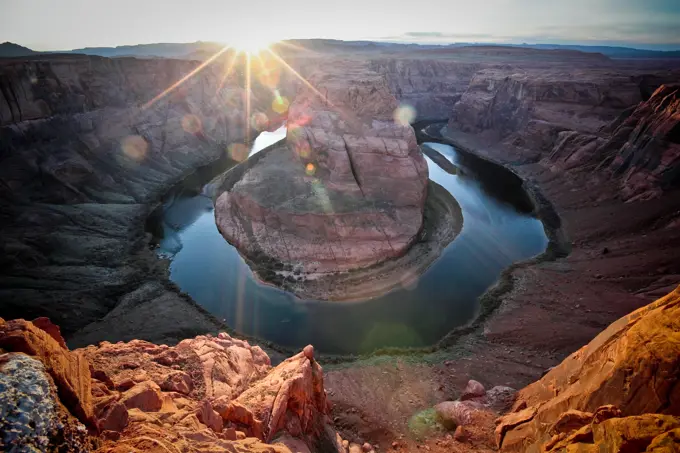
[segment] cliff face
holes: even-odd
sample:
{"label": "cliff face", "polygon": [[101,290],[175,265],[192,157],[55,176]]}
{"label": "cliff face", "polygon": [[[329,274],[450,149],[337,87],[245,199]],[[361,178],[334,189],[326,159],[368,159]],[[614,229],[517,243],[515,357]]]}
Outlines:
{"label": "cliff face", "polygon": [[547,373],[543,378],[520,391],[511,412],[501,418],[496,431],[499,448],[504,452],[545,451],[557,452],[570,451],[603,451],[622,452],[663,451],[663,445],[673,445],[677,440],[680,427],[680,330],[680,287],[667,296],[616,321],[589,343]]}
{"label": "cliff face", "polygon": [[452,108],[467,89],[474,74],[489,64],[447,61],[434,59],[377,59],[370,61],[370,69],[385,77],[391,92],[400,102],[413,108],[419,119],[440,119],[449,118]]}
{"label": "cliff face", "polygon": [[[182,298],[166,289],[165,279],[143,235],[143,223],[150,206],[169,186],[200,166],[219,160],[243,160],[244,155],[228,155],[229,144],[242,144],[246,137],[243,88],[236,75],[224,80],[222,64],[208,65],[163,96],[155,97],[198,68],[198,62],[171,60],[106,59],[97,57],[59,56],[48,59],[13,60],[0,63],[0,162],[0,200],[2,211],[0,296],[5,316],[47,315],[61,324],[68,335],[87,324],[106,315],[113,307],[129,298],[160,303],[172,311],[172,306],[183,307],[184,315],[173,321],[159,321],[155,335],[162,340],[171,331],[214,328],[213,321],[199,312],[193,312]],[[256,87],[251,109],[269,112],[272,95],[266,87]]]}
{"label": "cliff face", "polygon": [[311,346],[273,368],[268,357],[260,348],[222,333],[215,337],[203,336],[185,340],[173,348],[137,340],[126,343],[104,343],[71,352],[64,345],[58,328],[44,318],[35,323],[22,320],[0,321],[0,348],[7,352],[0,355],[0,381],[8,391],[2,393],[3,408],[0,424],[3,428],[0,443],[3,447],[36,448],[42,451],[57,447],[62,451],[135,452],[139,451],[202,452],[324,452],[343,451],[339,437],[330,424],[321,368],[314,358],[314,351]]}
{"label": "cliff face", "polygon": [[574,130],[582,132],[594,132],[614,119],[624,109],[641,101],[640,87],[632,78],[624,74],[613,75],[596,71],[551,72],[516,68],[513,72],[506,69],[491,69],[483,70],[474,75],[467,90],[453,109],[449,124],[454,128],[473,133],[489,132],[501,139],[509,139],[513,144],[538,151],[550,149],[557,133],[564,130]]}

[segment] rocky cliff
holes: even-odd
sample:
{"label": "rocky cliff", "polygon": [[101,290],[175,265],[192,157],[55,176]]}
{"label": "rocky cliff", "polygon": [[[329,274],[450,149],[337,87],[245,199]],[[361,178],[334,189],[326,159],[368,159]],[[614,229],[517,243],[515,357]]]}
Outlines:
{"label": "rocky cliff", "polygon": [[423,214],[427,192],[428,170],[410,125],[394,121],[394,115],[399,106],[383,77],[354,62],[339,62],[335,67],[323,69],[308,77],[310,85],[302,84],[289,110],[287,144],[268,153],[247,169],[237,180],[225,185],[215,201],[217,223],[221,233],[245,255],[258,262],[274,261],[273,268],[313,278],[323,275],[367,267],[404,254],[417,238],[423,223]]}
{"label": "rocky cliff", "polygon": [[646,452],[674,451],[680,439],[680,336],[680,287],[669,295],[616,321],[588,344],[571,355],[537,382],[530,385],[519,392],[512,410],[500,419],[496,431],[499,448],[504,452],[565,452],[569,451]]}
{"label": "rocky cliff", "polygon": [[491,65],[484,62],[462,62],[432,59],[411,59],[407,58],[391,59],[385,58],[370,60],[370,69],[386,78],[390,91],[401,103],[414,109],[414,113],[418,119],[446,119],[450,117],[451,110],[467,89],[474,74],[478,71]]}
{"label": "rocky cliff", "polygon": [[[197,333],[216,329],[216,323],[170,287],[164,272],[148,246],[143,231],[145,216],[170,186],[199,167],[221,160],[225,163],[243,160],[244,143],[250,130],[246,125],[243,81],[238,68],[226,79],[222,62],[199,67],[198,61],[112,59],[74,55],[0,61],[0,201],[2,209],[0,296],[5,317],[47,315],[60,324],[67,336],[106,315],[116,306],[118,314],[136,312],[127,323],[107,323],[121,329],[115,338],[143,338],[160,340],[185,337],[187,330]],[[270,112],[273,96],[269,88],[255,81],[250,111]],[[150,324],[143,311],[166,314]],[[164,310],[153,309],[154,304],[162,305]],[[98,330],[94,326],[86,336]]]}
{"label": "rocky cliff", "polygon": [[0,321],[0,381],[3,386],[0,417],[0,446],[10,451],[36,451],[159,452],[343,452],[342,441],[330,424],[321,368],[314,358],[314,351],[311,346],[273,368],[266,354],[259,348],[225,334],[187,339],[172,347],[135,340],[128,343],[104,343],[73,351],[68,350],[56,326],[43,318],[33,323],[22,320]]}

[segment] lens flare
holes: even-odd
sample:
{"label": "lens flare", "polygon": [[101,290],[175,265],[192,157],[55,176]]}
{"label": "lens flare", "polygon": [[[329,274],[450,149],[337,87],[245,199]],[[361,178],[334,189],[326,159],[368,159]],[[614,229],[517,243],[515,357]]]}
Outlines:
{"label": "lens flare", "polygon": [[305,170],[306,174],[310,176],[314,175],[316,171],[316,168],[314,164],[310,162],[306,165]]}
{"label": "lens flare", "polygon": [[277,92],[272,104],[272,110],[279,114],[284,114],[289,110],[290,102],[287,97],[281,96]]}
{"label": "lens flare", "polygon": [[265,113],[261,112],[255,112],[251,117],[251,125],[256,131],[260,132],[268,128],[269,124],[269,119]]}
{"label": "lens flare", "polygon": [[248,147],[241,143],[235,143],[228,146],[228,151],[230,158],[238,162],[244,161],[248,156],[249,152]]}
{"label": "lens flare", "polygon": [[412,124],[416,117],[416,110],[411,106],[407,104],[401,104],[394,112],[394,121],[402,126],[406,126]]}
{"label": "lens flare", "polygon": [[185,131],[194,135],[199,133],[202,129],[202,124],[200,119],[195,115],[191,114],[187,114],[182,118],[181,122],[182,126]]}
{"label": "lens flare", "polygon": [[140,136],[136,135],[131,135],[124,138],[121,143],[121,147],[124,154],[129,157],[137,161],[141,161],[145,158],[148,148],[148,144],[144,138]]}

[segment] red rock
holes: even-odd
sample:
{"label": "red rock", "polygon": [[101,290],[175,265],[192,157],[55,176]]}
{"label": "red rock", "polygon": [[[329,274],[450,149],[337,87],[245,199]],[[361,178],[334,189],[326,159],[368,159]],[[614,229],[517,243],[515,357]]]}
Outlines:
{"label": "red rock", "polygon": [[308,345],[304,347],[303,352],[305,356],[306,357],[310,360],[313,360],[314,358],[314,348],[312,345]]}
{"label": "red rock", "polygon": [[62,348],[67,349],[68,348],[61,334],[60,328],[51,322],[49,318],[45,317],[40,317],[31,321],[35,326],[49,334]]}
{"label": "red rock", "polygon": [[486,391],[483,385],[477,381],[473,380],[469,380],[460,398],[461,401],[474,398],[482,397],[486,395]]}
{"label": "red rock", "polygon": [[167,376],[159,385],[162,390],[167,391],[175,392],[187,395],[193,390],[193,382],[191,378],[187,373],[181,371],[177,371],[169,374]]}
{"label": "red rock", "polygon": [[137,408],[145,412],[155,412],[160,410],[163,404],[162,396],[159,386],[152,381],[144,381],[134,386],[121,395],[121,401],[128,409]]}
{"label": "red rock", "polygon": [[560,434],[562,433],[567,434],[590,424],[593,420],[593,414],[588,412],[584,412],[576,410],[568,410],[560,415],[560,416],[549,430],[549,434]]}
{"label": "red rock", "polygon": [[235,428],[231,427],[224,429],[224,435],[227,440],[237,440],[237,433]]}
{"label": "red rock", "polygon": [[459,442],[466,442],[468,439],[468,435],[466,431],[464,426],[458,426],[455,431],[454,434],[453,439]]}
{"label": "red rock", "polygon": [[91,382],[89,364],[83,357],[64,348],[49,334],[45,331],[24,320],[15,320],[6,322],[0,322],[0,349],[13,352],[22,352],[36,358],[42,362],[56,384],[61,401],[76,417],[89,426],[94,428],[96,424],[94,420],[91,393]]}
{"label": "red rock", "polygon": [[367,453],[373,450],[373,448],[371,444],[367,442],[365,442],[362,446],[362,448],[363,452]]}
{"label": "red rock", "polygon": [[[550,427],[564,423],[565,432],[574,422],[576,426],[587,422],[592,413],[592,436],[604,438],[601,427],[609,427],[615,432],[633,427],[635,431],[645,431],[652,421],[640,421],[634,417],[643,414],[653,414],[657,412],[680,413],[680,397],[674,389],[678,381],[677,370],[680,365],[680,336],[676,323],[680,316],[680,287],[667,296],[614,322],[587,345],[570,356],[541,379],[520,391],[514,406],[515,411],[524,406],[526,410],[510,413],[500,418],[496,435],[502,452],[514,452],[537,447],[551,441]],[[566,438],[552,448],[570,440]],[[648,420],[660,420],[653,417]]]}
{"label": "red rock", "polygon": [[125,405],[117,401],[110,404],[98,418],[98,426],[101,432],[102,431],[121,432],[128,424],[128,412]]}
{"label": "red rock", "polygon": [[223,421],[220,415],[215,411],[213,409],[209,401],[204,400],[197,411],[196,414],[200,422],[202,423],[212,430],[217,433],[221,432],[223,428]]}
{"label": "red rock", "polygon": [[[385,78],[356,62],[344,62],[338,67],[325,66],[324,71],[312,75],[312,84],[325,93],[325,100],[303,83],[289,109],[287,143],[245,164],[244,168],[230,174],[215,200],[216,223],[222,235],[243,254],[261,263],[260,254],[276,262],[295,266],[302,276],[326,276],[336,272],[364,268],[403,255],[417,239],[421,229],[428,184],[428,167],[417,145],[414,132],[410,125],[396,123],[393,118],[399,104],[389,90]],[[264,267],[258,271],[265,279],[276,271],[276,267]]]}
{"label": "red rock", "polygon": [[437,404],[434,408],[438,418],[443,425],[449,429],[454,429],[458,426],[463,426],[471,424],[475,417],[475,412],[484,410],[481,404],[470,401],[448,401]]}

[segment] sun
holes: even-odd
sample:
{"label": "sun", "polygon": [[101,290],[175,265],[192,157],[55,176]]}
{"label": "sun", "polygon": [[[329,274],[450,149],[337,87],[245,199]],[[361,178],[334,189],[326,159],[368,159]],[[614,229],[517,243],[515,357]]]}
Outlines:
{"label": "sun", "polygon": [[250,35],[239,37],[234,37],[228,41],[228,45],[238,51],[252,55],[255,55],[269,48],[277,40],[273,39],[270,39],[264,36],[252,34]]}

